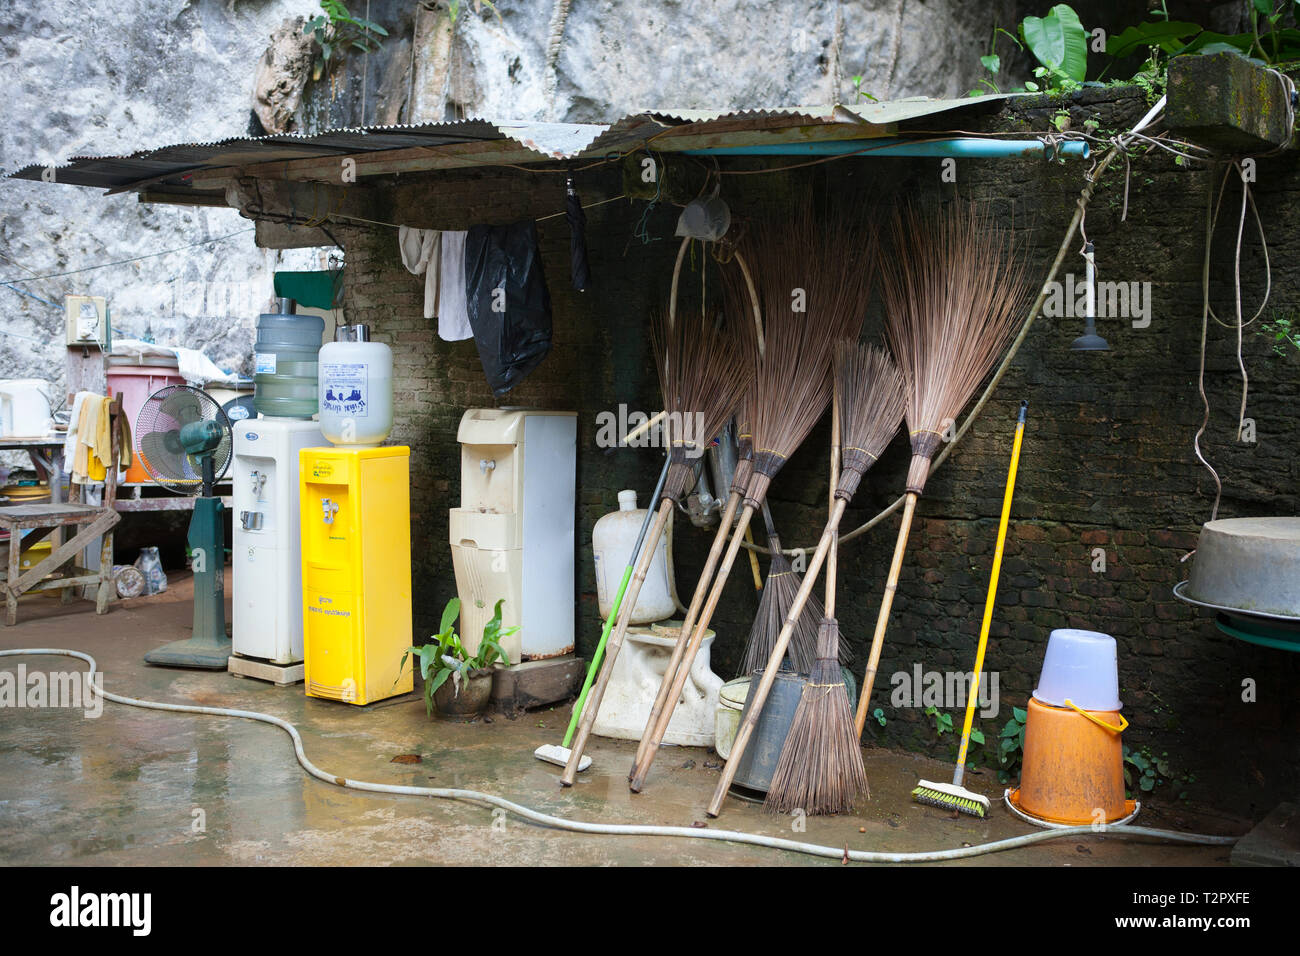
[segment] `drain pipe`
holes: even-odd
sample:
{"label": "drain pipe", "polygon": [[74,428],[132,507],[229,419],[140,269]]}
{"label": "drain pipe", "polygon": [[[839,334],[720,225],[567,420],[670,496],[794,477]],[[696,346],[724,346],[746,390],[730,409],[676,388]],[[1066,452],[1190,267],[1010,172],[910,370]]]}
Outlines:
{"label": "drain pipe", "polygon": [[1089,144],[1080,140],[1070,140],[1049,145],[1045,139],[1004,139],[960,137],[940,139],[860,139],[787,143],[726,147],[711,147],[683,150],[686,155],[709,156],[847,156],[854,155],[896,157],[943,157],[981,159],[1008,158],[1034,155],[1089,157]]}
{"label": "drain pipe", "polygon": [[[1112,826],[1078,826],[1037,832],[983,844],[941,850],[905,853],[857,850],[809,843],[739,831],[633,824],[610,824],[573,820],[547,814],[491,794],[465,789],[404,786],[353,780],[326,771],[316,766],[306,755],[301,736],[293,724],[275,716],[253,711],[141,700],[100,689],[94,692],[118,704],[159,711],[244,718],[280,727],[291,738],[298,763],[309,775],[335,786],[368,792],[449,799],[497,807],[538,825],[574,832],[598,835],[643,836],[729,842],[852,862],[897,864],[952,861],[1022,847],[1066,837],[1103,836],[1152,839],[1185,844],[1227,846],[1236,843],[1236,838],[1122,825]],[[0,657],[31,656],[57,656],[74,658],[87,663],[90,677],[98,671],[94,658],[81,651],[59,648],[0,649]]]}

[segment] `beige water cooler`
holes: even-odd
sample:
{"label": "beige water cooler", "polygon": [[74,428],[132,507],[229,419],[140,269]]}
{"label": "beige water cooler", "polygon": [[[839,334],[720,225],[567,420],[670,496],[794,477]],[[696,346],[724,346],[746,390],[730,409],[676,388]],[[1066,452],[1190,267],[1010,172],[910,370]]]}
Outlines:
{"label": "beige water cooler", "polygon": [[471,409],[464,414],[457,433],[461,445],[461,506],[450,510],[450,541],[461,609],[460,632],[468,648],[475,649],[497,601],[503,599],[503,629],[518,625],[521,630],[503,642],[512,662],[556,658],[573,652],[575,627],[575,531],[576,413],[531,410]]}

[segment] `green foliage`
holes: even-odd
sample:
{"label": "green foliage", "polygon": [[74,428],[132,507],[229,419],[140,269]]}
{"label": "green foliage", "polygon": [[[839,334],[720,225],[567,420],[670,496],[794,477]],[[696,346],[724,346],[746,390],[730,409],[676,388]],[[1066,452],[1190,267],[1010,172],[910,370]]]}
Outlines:
{"label": "green foliage", "polygon": [[[1147,745],[1135,750],[1124,744],[1123,749],[1124,778],[1129,798],[1134,798],[1134,791],[1150,794],[1158,787],[1174,781],[1186,785],[1195,783],[1196,779],[1193,774],[1178,774],[1173,771],[1167,751],[1155,756]],[[1187,797],[1186,790],[1181,790],[1177,798],[1184,801]]]}
{"label": "green foliage", "polygon": [[[499,23],[503,22],[495,4],[490,0],[471,0],[475,13],[480,13],[484,7],[496,16]],[[449,0],[447,7],[448,17],[453,25],[458,21],[462,6],[462,0]]]}
{"label": "green foliage", "polygon": [[341,56],[352,49],[365,53],[378,49],[382,38],[388,36],[387,30],[373,21],[353,16],[341,0],[320,0],[321,14],[311,17],[304,26],[303,33],[312,35],[321,51],[321,58],[313,65],[313,79],[319,79],[324,66],[337,54]]}
{"label": "green foliage", "polygon": [[862,89],[862,84],[864,77],[861,75],[856,75],[851,78],[855,93],[855,102],[862,99],[866,99],[872,102],[879,102],[878,98],[866,90]]}
{"label": "green foliage", "polygon": [[1010,782],[1018,773],[1022,761],[1027,710],[1013,706],[1013,715],[999,732],[997,753],[999,766],[998,779],[1005,784]]}
{"label": "green foliage", "polygon": [[1023,41],[1041,65],[1033,71],[1035,76],[1041,78],[1052,89],[1067,91],[1082,84],[1087,73],[1088,32],[1082,25],[1076,12],[1068,4],[1056,4],[1044,18],[1027,17],[1021,22],[1020,30]]}
{"label": "green foliage", "polygon": [[937,735],[941,737],[945,733],[951,732],[954,730],[952,716],[944,712],[939,711],[933,706],[925,707],[924,714],[933,720]]}
{"label": "green foliage", "polygon": [[428,715],[432,717],[434,693],[454,674],[457,680],[468,680],[475,672],[490,668],[497,664],[508,667],[510,663],[508,655],[500,646],[500,641],[518,631],[518,627],[501,630],[501,610],[505,600],[497,601],[492,619],[485,625],[483,635],[475,654],[468,653],[455,629],[456,622],[460,612],[460,600],[454,596],[446,605],[441,619],[439,632],[431,637],[425,645],[409,647],[402,657],[399,667],[399,680],[409,657],[418,658],[421,676],[424,682],[424,696]]}
{"label": "green foliage", "polygon": [[1300,314],[1274,310],[1269,318],[1260,322],[1259,332],[1272,340],[1272,351],[1279,356],[1286,356],[1293,350],[1300,351]]}

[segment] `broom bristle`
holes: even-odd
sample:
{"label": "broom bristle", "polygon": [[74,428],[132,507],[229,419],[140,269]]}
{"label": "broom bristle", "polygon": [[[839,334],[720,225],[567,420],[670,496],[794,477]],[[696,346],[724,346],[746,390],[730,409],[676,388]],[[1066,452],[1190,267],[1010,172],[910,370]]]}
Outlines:
{"label": "broom bristle", "polygon": [[999,224],[977,204],[958,200],[942,208],[907,204],[892,219],[892,255],[882,258],[882,294],[885,303],[885,335],[904,379],[907,393],[906,417],[914,456],[908,474],[908,491],[921,493],[933,457],[956,418],[1001,355],[1021,319],[1030,288],[1023,247],[1009,228]]}
{"label": "broom bristle", "polygon": [[762,501],[773,478],[820,418],[831,401],[831,357],[834,343],[845,338],[857,338],[870,295],[875,236],[863,220],[840,214],[817,220],[806,206],[792,221],[766,225],[755,231],[750,249],[765,323],[765,351],[756,372],[750,422],[754,449],[753,474],[746,492],[746,504],[756,505]]}
{"label": "broom bristle", "polygon": [[805,686],[770,785],[764,806],[769,812],[786,813],[799,809],[810,815],[825,815],[852,811],[858,799],[868,791],[868,783],[852,712],[837,657],[838,622],[824,616],[819,627],[817,659]]}
{"label": "broom bristle", "polygon": [[835,384],[840,410],[841,432],[841,472],[835,496],[849,501],[856,491],[863,475],[877,460],[897,432],[906,411],[906,395],[903,377],[895,363],[883,349],[849,340],[837,343],[834,361]]}
{"label": "broom bristle", "polygon": [[[779,635],[792,606],[802,580],[787,558],[773,547],[773,554],[755,618],[747,642],[740,670],[742,676],[766,667]],[[789,641],[787,655],[795,671],[802,674],[808,674],[815,661],[818,624],[824,612],[820,599],[810,594]]]}
{"label": "broom bristle", "polygon": [[660,499],[677,500],[688,491],[694,475],[694,465],[740,404],[752,385],[756,364],[754,333],[738,329],[714,330],[711,321],[697,312],[680,314],[670,328],[666,313],[652,324],[652,341],[665,412],[662,432],[669,450],[670,467]]}

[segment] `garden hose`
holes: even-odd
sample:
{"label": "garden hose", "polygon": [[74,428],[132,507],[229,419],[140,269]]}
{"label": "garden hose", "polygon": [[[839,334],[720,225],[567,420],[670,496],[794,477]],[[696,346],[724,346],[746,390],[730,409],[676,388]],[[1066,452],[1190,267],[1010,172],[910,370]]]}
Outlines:
{"label": "garden hose", "polygon": [[[922,852],[885,852],[848,849],[738,831],[688,827],[601,823],[573,820],[544,813],[491,794],[466,789],[408,786],[353,780],[320,769],[307,757],[300,734],[292,723],[268,714],[243,710],[142,700],[100,689],[95,692],[115,703],[157,711],[243,718],[273,725],[287,732],[293,743],[297,761],[308,774],[329,784],[357,791],[449,799],[499,808],[538,825],[579,833],[602,835],[640,836],[728,842],[851,862],[896,864],[951,861],[1014,849],[1061,838],[1105,835],[1127,838],[1146,838],[1186,844],[1224,846],[1233,845],[1238,838],[1129,826],[1079,826],[1037,832],[978,845]],[[88,653],[62,648],[24,648],[0,651],[0,657],[29,656],[63,656],[85,661],[89,668],[88,676],[97,673],[97,663]]]}

